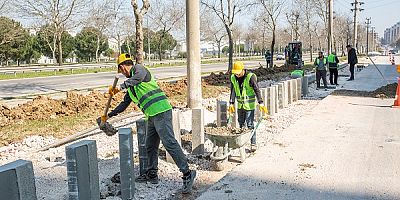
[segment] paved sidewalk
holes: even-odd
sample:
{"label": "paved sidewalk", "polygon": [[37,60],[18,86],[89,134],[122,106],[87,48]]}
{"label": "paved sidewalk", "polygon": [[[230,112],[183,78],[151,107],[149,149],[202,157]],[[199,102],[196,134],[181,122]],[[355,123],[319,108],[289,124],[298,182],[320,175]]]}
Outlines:
{"label": "paved sidewalk", "polygon": [[[219,182],[202,194],[198,199],[202,200],[213,199],[323,199],[400,199],[400,110],[389,107],[393,104],[393,99],[385,99],[337,96],[327,96],[320,104],[277,137],[268,145],[259,149],[255,155],[247,159],[245,163],[237,167]],[[356,80],[344,83],[342,89],[373,90],[387,83],[382,82],[377,71],[371,66],[356,74]],[[387,65],[379,65],[389,80],[393,80],[398,74],[393,72],[391,67]]]}

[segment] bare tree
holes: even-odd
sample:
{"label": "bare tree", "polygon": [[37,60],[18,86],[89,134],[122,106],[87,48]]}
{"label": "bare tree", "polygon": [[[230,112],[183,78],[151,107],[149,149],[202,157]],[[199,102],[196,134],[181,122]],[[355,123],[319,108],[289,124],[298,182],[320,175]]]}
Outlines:
{"label": "bare tree", "polygon": [[6,5],[8,5],[9,0],[0,0],[0,10],[3,14],[6,10],[5,7],[6,9]]}
{"label": "bare tree", "polygon": [[209,13],[209,10],[203,10],[202,15],[201,22],[201,28],[204,40],[214,41],[217,46],[218,50],[218,58],[222,57],[221,56],[221,45],[222,41],[226,36],[227,35],[223,25],[220,20],[216,19],[216,16]]}
{"label": "bare tree", "polygon": [[301,10],[307,11],[308,12],[303,12],[304,21],[303,25],[306,31],[308,38],[310,54],[310,62],[313,62],[313,35],[314,31],[312,28],[313,21],[313,17],[315,13],[313,1],[315,0],[296,0],[296,2],[299,6],[300,5]]}
{"label": "bare tree", "polygon": [[183,26],[184,22],[185,8],[182,4],[180,0],[152,0],[152,5],[154,5],[149,11],[149,16],[151,20],[156,27],[154,28],[159,31],[158,46],[159,59],[162,60],[163,46],[163,40],[171,30],[176,29]]}
{"label": "bare tree", "polygon": [[115,11],[114,11],[113,7],[110,6],[110,2],[109,1],[105,1],[103,2],[99,2],[99,5],[92,8],[90,12],[90,15],[87,21],[87,25],[90,26],[94,27],[100,31],[96,33],[97,40],[96,51],[96,62],[99,62],[99,52],[101,39],[104,33],[110,26],[115,15]]}
{"label": "bare tree", "polygon": [[[52,27],[51,30],[55,39],[54,40],[53,48],[58,50],[59,57],[58,58],[58,63],[60,66],[63,64],[62,49],[62,42],[61,38],[63,32],[67,31],[79,25],[77,17],[82,14],[86,5],[86,0],[17,0],[14,3],[18,6],[16,6],[21,14],[26,16],[33,17]],[[55,59],[54,53],[52,58]]]}
{"label": "bare tree", "polygon": [[202,0],[201,3],[203,5],[207,8],[213,11],[220,19],[224,25],[225,28],[227,32],[229,43],[229,60],[228,71],[232,71],[233,55],[234,42],[233,39],[233,25],[235,17],[238,13],[244,10],[251,5],[253,5],[244,0]]}
{"label": "bare tree", "polygon": [[[280,15],[281,15],[284,4],[287,1],[283,0],[279,1],[280,0],[257,0],[258,3],[261,4],[265,12],[268,17],[266,20],[268,25],[272,32],[271,51],[271,57],[273,58],[276,39],[276,34],[277,22]],[[273,64],[273,60],[272,58],[271,60],[271,66],[275,66]]]}
{"label": "bare tree", "polygon": [[143,42],[144,38],[143,31],[143,18],[144,16],[147,12],[150,7],[150,3],[149,0],[142,0],[142,7],[139,8],[138,0],[131,0],[131,4],[133,8],[135,18],[136,38],[136,51],[135,55],[136,59],[136,63],[141,64],[143,63],[144,59],[144,47]]}

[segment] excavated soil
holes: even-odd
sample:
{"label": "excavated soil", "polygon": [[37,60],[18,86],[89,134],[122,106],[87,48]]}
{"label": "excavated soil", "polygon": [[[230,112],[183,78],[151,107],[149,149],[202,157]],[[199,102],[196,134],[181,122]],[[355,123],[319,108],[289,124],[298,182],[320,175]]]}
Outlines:
{"label": "excavated soil", "polygon": [[245,128],[241,128],[223,127],[205,127],[205,133],[212,135],[219,135],[224,136],[235,135],[242,134],[248,131],[250,129]]}
{"label": "excavated soil", "polygon": [[[262,68],[252,69],[248,71],[255,73],[257,75],[257,79],[258,81],[271,80],[279,78],[279,74],[283,72],[289,72],[295,69],[295,66],[289,66],[281,65],[283,66],[272,68]],[[205,82],[212,85],[218,85],[229,86],[230,84],[230,78],[231,74],[229,73],[225,73],[221,72],[217,74],[213,73],[212,73],[208,76],[203,78],[204,82]],[[287,74],[284,75],[287,76]]]}
{"label": "excavated soil", "polygon": [[374,91],[365,91],[345,90],[337,90],[332,93],[332,95],[341,96],[352,96],[363,97],[382,98],[395,98],[397,87],[398,84],[397,83],[393,83],[379,88]]}

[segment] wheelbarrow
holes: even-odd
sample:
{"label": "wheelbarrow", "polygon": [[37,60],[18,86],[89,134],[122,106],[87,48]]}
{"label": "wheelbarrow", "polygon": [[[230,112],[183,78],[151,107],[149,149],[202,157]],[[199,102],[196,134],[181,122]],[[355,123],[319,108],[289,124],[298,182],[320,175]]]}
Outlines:
{"label": "wheelbarrow", "polygon": [[222,164],[226,159],[227,161],[230,155],[231,157],[232,149],[239,149],[240,155],[240,162],[244,162],[246,158],[245,146],[250,140],[256,131],[261,122],[262,122],[263,118],[261,117],[258,121],[256,125],[253,130],[249,130],[238,134],[226,135],[220,135],[206,132],[205,134],[208,139],[213,143],[213,150],[210,156],[211,160],[215,162],[217,170],[223,170]]}

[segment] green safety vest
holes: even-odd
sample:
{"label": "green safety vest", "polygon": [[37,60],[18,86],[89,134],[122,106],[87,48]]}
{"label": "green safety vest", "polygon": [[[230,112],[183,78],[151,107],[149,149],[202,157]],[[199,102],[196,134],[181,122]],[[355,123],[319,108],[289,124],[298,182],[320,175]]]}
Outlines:
{"label": "green safety vest", "polygon": [[233,85],[236,96],[236,99],[238,103],[238,109],[250,110],[254,110],[256,106],[256,98],[254,89],[250,86],[250,81],[251,77],[255,74],[251,73],[248,73],[242,85],[242,88],[240,88],[239,84],[234,74],[231,75],[231,81]]}
{"label": "green safety vest", "polygon": [[[319,65],[320,59],[318,58],[316,58],[316,64]],[[324,64],[328,63],[327,62],[326,58],[324,58]]]}
{"label": "green safety vest", "polygon": [[291,74],[292,76],[296,75],[299,76],[303,76],[304,75],[304,71],[302,70],[294,70]]}
{"label": "green safety vest", "polygon": [[[128,88],[128,93],[130,97],[135,104],[139,106],[139,107],[145,115],[147,117],[151,117],[164,112],[173,109],[169,102],[165,94],[159,87],[157,83],[152,76],[151,81],[147,82],[142,82],[139,84]],[[136,95],[136,97],[132,91],[132,87]],[[132,74],[133,76],[133,69]]]}
{"label": "green safety vest", "polygon": [[330,54],[328,57],[328,63],[336,63],[336,58],[335,60],[336,56],[334,54]]}

